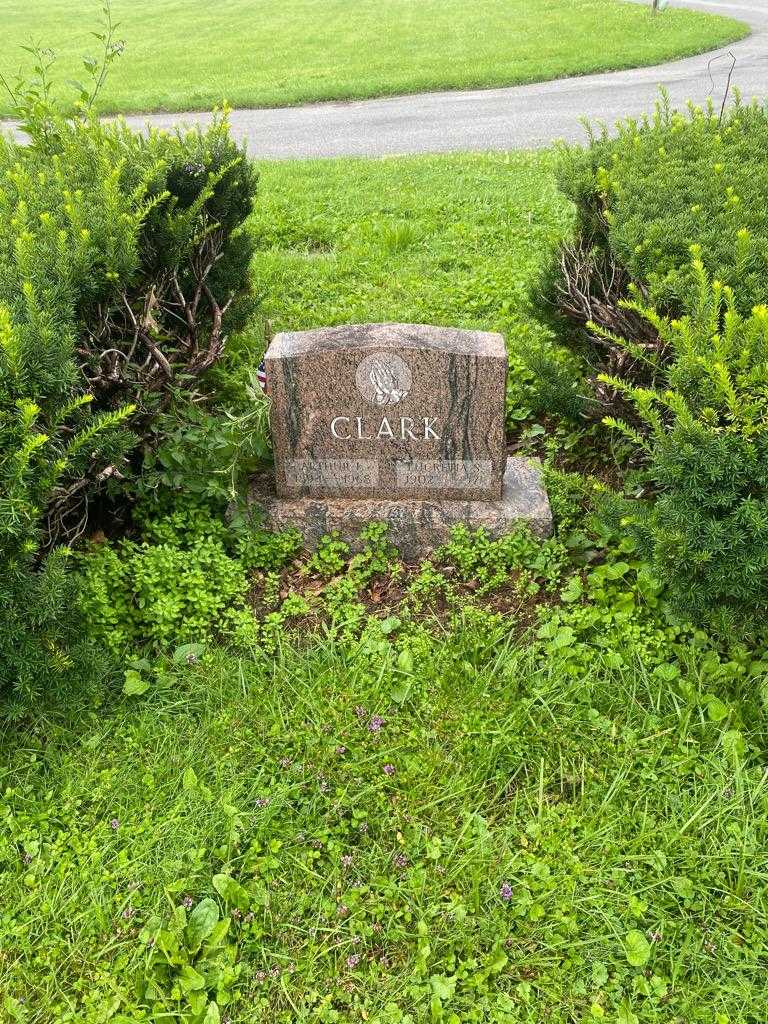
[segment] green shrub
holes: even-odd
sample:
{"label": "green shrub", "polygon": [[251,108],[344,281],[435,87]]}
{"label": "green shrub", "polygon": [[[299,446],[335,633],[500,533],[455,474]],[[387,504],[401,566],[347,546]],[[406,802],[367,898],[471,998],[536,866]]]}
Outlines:
{"label": "green shrub", "polygon": [[[744,315],[768,297],[768,107],[734,105],[721,117],[710,107],[704,110],[690,106],[686,114],[671,109],[664,96],[652,117],[620,123],[616,137],[590,133],[589,146],[563,148],[557,170],[560,190],[576,204],[575,232],[562,244],[542,286],[559,317],[564,350],[537,345],[524,356],[536,379],[538,396],[532,403],[568,419],[600,418],[615,404],[615,392],[599,379],[601,373],[640,385],[649,383],[648,361],[662,355],[657,327],[625,299],[630,299],[675,317],[690,311],[697,301],[698,285],[690,263],[691,245],[699,246],[707,273],[735,289],[737,307]],[[633,351],[623,343],[634,342]]]}
{"label": "green shrub", "polygon": [[[107,66],[120,50],[109,25],[99,37],[104,49],[101,61],[85,63],[96,84],[82,91],[74,111],[63,111],[51,99],[47,53],[36,51],[36,78],[15,88],[16,114],[29,137],[28,145],[0,136],[0,628],[0,688],[14,687],[29,696],[68,673],[75,675],[88,650],[87,634],[77,610],[76,581],[67,575],[63,551],[44,557],[58,543],[71,544],[93,528],[94,512],[104,496],[125,500],[124,477],[139,471],[147,450],[163,446],[165,420],[156,418],[174,397],[199,393],[201,376],[220,359],[228,331],[242,329],[254,307],[247,281],[252,242],[240,226],[251,211],[257,175],[219,117],[206,132],[137,134],[122,124],[101,124],[90,112]],[[197,552],[201,571],[220,572],[227,602],[237,587],[211,549]],[[147,560],[148,587],[153,573],[170,570],[158,555],[154,568]],[[174,614],[158,609],[162,623]]]}
{"label": "green shrub", "polygon": [[768,306],[757,306],[748,317],[740,314],[733,290],[718,282],[711,283],[700,259],[695,259],[691,270],[698,282],[698,300],[691,314],[675,321],[648,313],[661,337],[666,359],[654,374],[654,386],[642,388],[616,378],[605,381],[627,399],[636,417],[630,422],[609,417],[607,423],[623,432],[645,463],[641,476],[656,498],[652,503],[630,505],[625,523],[638,535],[657,575],[678,608],[700,619],[716,618],[721,625],[745,624],[764,613],[768,599],[768,371]]}
{"label": "green shrub", "polygon": [[[251,211],[257,183],[256,171],[229,135],[225,118],[218,117],[206,131],[135,133],[122,124],[103,124],[82,109],[67,117],[50,101],[44,88],[20,89],[19,115],[32,139],[28,145],[0,139],[0,300],[18,321],[25,302],[25,286],[33,284],[40,324],[63,324],[59,343],[78,369],[70,381],[75,393],[90,393],[96,410],[112,410],[130,404],[136,407],[131,426],[154,448],[164,440],[155,416],[169,406],[172,397],[199,396],[203,376],[221,357],[228,333],[244,329],[256,304],[249,287],[249,266],[254,241],[241,227]],[[60,505],[58,526],[64,531],[88,512],[87,503],[96,489],[91,480],[69,505]],[[131,467],[118,463],[102,482],[113,496],[120,491],[119,482],[129,469],[139,470],[146,445],[136,450]]]}
{"label": "green shrub", "polygon": [[732,107],[721,119],[714,110],[690,107],[686,115],[670,108],[665,98],[658,104],[654,117],[641,121],[629,120],[620,125],[617,138],[593,137],[587,149],[565,149],[559,168],[559,186],[577,205],[577,232],[587,250],[595,248],[612,257],[636,285],[647,290],[652,303],[674,313],[684,312],[697,297],[697,285],[690,268],[690,245],[701,245],[705,267],[712,276],[735,288],[738,284],[737,305],[744,314],[768,296],[768,110],[757,105]]}
{"label": "green shrub", "polygon": [[201,375],[220,358],[228,331],[242,328],[255,304],[248,294],[252,236],[239,229],[251,210],[258,175],[229,135],[226,120],[218,118],[208,130],[174,134],[152,131],[146,138],[122,125],[79,119],[57,121],[57,134],[43,146],[0,142],[0,294],[5,302],[14,302],[22,269],[15,264],[14,247],[22,236],[46,268],[49,283],[45,298],[52,306],[64,301],[73,311],[78,334],[77,359],[99,404],[109,405],[129,399],[151,412],[170,388],[193,391]]}
{"label": "green shrub", "polygon": [[[85,482],[97,478],[123,457],[136,439],[123,427],[132,407],[96,415],[90,414],[90,397],[77,388],[77,372],[71,354],[73,345],[72,324],[63,301],[57,309],[45,306],[45,255],[39,260],[29,238],[20,237],[14,255],[26,274],[12,309],[0,298],[0,693],[12,690],[28,704],[46,686],[62,685],[71,674],[83,673],[90,656],[83,638],[83,622],[72,610],[73,585],[66,572],[66,555],[61,549],[41,560],[40,549],[46,522],[56,521],[58,507],[83,491]],[[70,252],[63,243],[61,255],[63,267]]]}

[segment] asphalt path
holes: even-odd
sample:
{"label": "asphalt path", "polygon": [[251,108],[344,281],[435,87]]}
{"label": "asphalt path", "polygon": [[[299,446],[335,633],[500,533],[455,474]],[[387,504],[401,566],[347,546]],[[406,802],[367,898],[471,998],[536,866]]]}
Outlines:
{"label": "asphalt path", "polygon": [[[287,108],[236,110],[229,115],[233,135],[246,143],[249,153],[256,158],[277,159],[501,150],[547,146],[557,139],[578,140],[585,138],[581,118],[604,122],[610,127],[621,118],[651,111],[663,85],[674,106],[683,106],[689,99],[700,106],[710,100],[720,109],[731,77],[729,99],[737,88],[745,99],[768,97],[768,0],[674,0],[672,5],[728,15],[749,23],[753,34],[739,42],[709,53],[646,68],[560,79],[543,83],[505,88],[431,93],[361,101],[328,102]],[[206,124],[211,118],[209,113],[135,115],[125,119],[134,127],[152,124],[167,129],[181,123]]]}

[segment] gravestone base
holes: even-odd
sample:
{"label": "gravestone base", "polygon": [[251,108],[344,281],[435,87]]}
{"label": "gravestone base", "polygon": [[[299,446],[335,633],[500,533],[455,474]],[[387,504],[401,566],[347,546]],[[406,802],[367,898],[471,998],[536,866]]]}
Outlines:
{"label": "gravestone base", "polygon": [[462,523],[472,529],[483,527],[494,540],[509,532],[517,524],[525,522],[536,536],[545,537],[552,533],[552,513],[542,481],[540,465],[536,461],[518,457],[508,457],[504,474],[502,497],[498,500],[453,500],[437,498],[400,499],[364,498],[360,499],[317,497],[293,498],[277,497],[271,474],[254,479],[249,494],[249,504],[263,509],[265,527],[277,531],[295,528],[300,531],[309,549],[315,549],[323,535],[336,531],[354,550],[359,547],[359,532],[371,522],[386,522],[389,526],[389,538],[407,563],[423,559],[438,546],[448,541],[453,527]]}

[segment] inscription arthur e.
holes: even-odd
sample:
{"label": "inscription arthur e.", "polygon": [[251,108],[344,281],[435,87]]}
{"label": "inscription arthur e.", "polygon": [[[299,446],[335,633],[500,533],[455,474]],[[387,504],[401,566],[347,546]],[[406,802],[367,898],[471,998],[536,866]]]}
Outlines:
{"label": "inscription arthur e.", "polygon": [[504,410],[507,357],[501,335],[419,325],[373,324],[276,335],[265,357],[278,494],[285,497],[318,496],[361,498],[459,498],[463,500],[499,499],[505,461]]}
{"label": "inscription arthur e.", "polygon": [[361,489],[377,485],[379,473],[379,465],[376,460],[331,458],[318,460],[304,459],[290,459],[285,462],[285,473],[287,482],[293,487],[325,487],[334,489],[339,487]]}

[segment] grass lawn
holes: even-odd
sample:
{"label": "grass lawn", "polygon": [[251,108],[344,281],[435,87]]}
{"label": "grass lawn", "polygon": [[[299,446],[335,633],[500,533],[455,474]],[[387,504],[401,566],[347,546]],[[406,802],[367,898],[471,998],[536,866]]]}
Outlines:
{"label": "grass lawn", "polygon": [[[179,659],[140,697],[125,697],[114,684],[90,696],[64,694],[10,731],[0,747],[0,998],[6,1020],[30,1023],[294,1024],[303,1021],[385,1024],[585,1024],[765,1024],[768,1006],[763,983],[768,945],[768,780],[759,755],[766,747],[764,665],[738,646],[726,651],[663,616],[640,564],[626,545],[582,574],[569,560],[585,539],[494,545],[464,540],[433,565],[406,572],[384,548],[354,565],[332,547],[316,558],[254,575],[254,605],[277,616],[252,647],[207,650],[198,664]],[[517,337],[530,330],[522,298],[571,216],[554,194],[548,155],[499,155],[371,161],[267,165],[254,226],[263,243],[255,268],[276,327],[392,318],[498,327]],[[203,1004],[217,990],[218,1010]]]}
{"label": "grass lawn", "polygon": [[550,153],[514,153],[266,163],[261,166],[261,193],[251,224],[261,244],[254,266],[256,286],[265,293],[265,311],[276,330],[369,321],[425,322],[499,331],[516,337],[541,328],[530,319],[528,295],[548,256],[571,222],[568,205],[556,191]]}
{"label": "grass lawn", "polygon": [[[232,965],[231,1002],[219,1010],[232,1024],[371,1021],[387,1024],[424,1021],[553,1024],[604,1019],[617,1024],[763,1024],[768,1006],[763,982],[768,934],[768,785],[760,767],[732,751],[728,728],[758,713],[747,687],[726,697],[725,722],[707,715],[705,693],[712,684],[695,658],[675,683],[637,662],[610,670],[596,648],[576,675],[508,636],[515,618],[496,624],[468,619],[413,643],[413,661],[402,660],[399,637],[370,627],[363,643],[316,637],[303,651],[285,647],[276,657],[216,655],[150,697],[85,710],[72,728],[45,721],[11,740],[2,780],[2,989],[19,1022],[196,1021],[202,1017],[131,1011],[151,981],[167,1014],[187,1007],[195,975],[152,965],[159,919],[171,933],[173,906],[218,906],[231,923],[220,960]],[[207,961],[190,957],[199,976]]]}
{"label": "grass lawn", "polygon": [[[646,65],[710,49],[746,35],[746,26],[728,18],[676,9],[654,18],[648,8],[618,0],[454,0],[278,0],[222,0],[214,5],[204,0],[114,0],[114,15],[131,56],[114,66],[102,99],[106,111],[180,110],[206,108],[226,100],[232,106],[284,105],[316,100],[356,98],[431,90],[510,85],[596,71]],[[60,53],[62,80],[81,77],[80,56],[95,49],[89,34],[99,7],[93,0],[31,0],[3,12],[3,31],[0,37],[0,72],[11,80],[25,56],[19,47],[34,39]],[[0,97],[0,113],[8,111],[7,101]]]}

